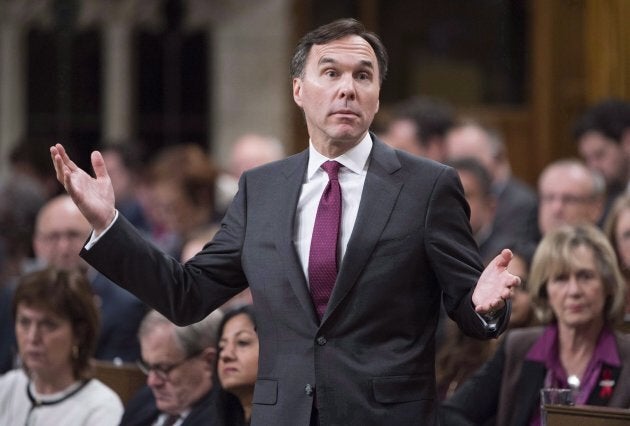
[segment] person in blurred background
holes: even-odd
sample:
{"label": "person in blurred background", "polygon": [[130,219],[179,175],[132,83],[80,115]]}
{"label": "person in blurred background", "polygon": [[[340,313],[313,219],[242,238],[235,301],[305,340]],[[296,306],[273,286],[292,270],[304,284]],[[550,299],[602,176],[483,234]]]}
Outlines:
{"label": "person in blurred background", "polygon": [[581,223],[587,223],[596,224],[602,213],[605,191],[604,181],[598,173],[590,170],[580,160],[568,158],[555,161],[546,166],[538,177],[538,190],[539,204],[538,219],[539,231],[542,236],[558,227],[567,224],[573,225]]}
{"label": "person in blurred background", "polygon": [[111,426],[118,425],[123,411],[122,403],[116,393],[101,382],[90,377],[90,360],[94,352],[98,330],[98,312],[94,304],[90,287],[84,275],[80,272],[47,268],[22,276],[16,290],[12,307],[13,316],[22,368],[11,371],[0,377],[0,425],[22,425]]}
{"label": "person in blurred background", "polygon": [[256,320],[252,304],[235,308],[226,313],[219,328],[218,356],[218,363],[217,367],[219,380],[224,390],[237,397],[246,423],[249,424],[251,418],[252,400],[257,376],[259,353],[259,343],[256,328]]}
{"label": "person in blurred background", "polygon": [[606,188],[606,199],[601,217],[598,224],[602,225],[615,199],[622,194],[627,191],[630,177],[630,102],[613,98],[603,100],[589,107],[576,121],[573,131],[573,137],[577,144],[580,155],[589,168],[601,174],[605,180]]}
{"label": "person in blurred background", "polygon": [[161,227],[152,237],[156,245],[176,258],[180,258],[184,242],[196,234],[216,226],[214,201],[217,172],[216,167],[205,151],[198,144],[186,144],[169,146],[163,149],[151,160],[146,177],[149,190],[151,207],[155,212],[158,223],[156,228]]}
{"label": "person in blurred background", "polygon": [[140,356],[140,348],[136,336],[139,324],[147,310],[146,306],[137,298],[126,290],[122,289],[92,268],[80,257],[79,253],[91,230],[90,225],[68,195],[64,194],[53,198],[44,205],[37,216],[33,245],[37,261],[42,266],[52,266],[67,270],[81,270],[86,272],[97,301],[101,320],[95,357],[104,360],[120,360],[134,363]]}
{"label": "person in blurred background", "polygon": [[539,240],[538,233],[537,219],[538,201],[534,189],[513,175],[506,144],[498,129],[486,126],[473,119],[459,119],[445,136],[446,158],[450,162],[463,158],[476,158],[490,174],[492,196],[496,205],[492,225],[494,232],[490,240],[494,239],[507,240],[512,244],[516,242],[530,243],[534,244]]}
{"label": "person in blurred background", "polygon": [[524,243],[520,242],[511,247],[513,253],[513,257],[508,266],[508,270],[513,274],[521,278],[521,284],[515,291],[512,300],[511,312],[508,329],[532,326],[537,324],[534,308],[528,286],[528,281],[531,262],[536,246],[529,243]]}
{"label": "person in blurred background", "polygon": [[224,411],[219,403],[218,390],[214,383],[214,368],[216,361],[216,346],[217,330],[223,314],[216,310],[200,322],[183,327],[178,327],[156,311],[150,311],[143,320],[138,333],[142,351],[142,359],[137,363],[147,376],[147,385],[139,391],[128,403],[120,426],[166,425],[189,426],[225,426]]}
{"label": "person in blurred background", "polygon": [[440,162],[446,161],[445,137],[449,129],[453,126],[455,119],[454,110],[450,104],[444,100],[425,96],[423,97],[413,97],[404,100],[393,106],[387,118],[383,129],[378,129],[377,133],[388,145],[415,155],[425,157]]}
{"label": "person in blurred background", "polygon": [[123,143],[110,143],[105,146],[102,151],[102,155],[109,172],[116,199],[116,208],[138,229],[149,235],[151,227],[137,193],[137,188],[142,176],[141,156],[131,141]]}
{"label": "person in blurred background", "polygon": [[240,136],[233,142],[228,159],[228,166],[217,178],[216,209],[221,216],[227,209],[238,189],[238,181],[242,173],[255,167],[279,160],[286,156],[285,150],[280,140],[274,137],[255,133],[247,133]]}
{"label": "person in blurred background", "polygon": [[[605,232],[615,251],[621,272],[625,279],[627,287],[630,283],[630,195],[626,194],[620,196],[613,205],[608,215],[604,228]],[[626,293],[626,299],[624,319],[622,326],[626,332],[630,331],[630,291]]]}
{"label": "person in blurred background", "polygon": [[596,405],[628,408],[630,403],[630,336],[614,331],[614,326],[620,319],[624,312],[626,286],[618,267],[614,251],[605,235],[593,224],[574,225],[565,225],[547,233],[535,252],[528,284],[539,317],[545,326],[521,328],[508,331],[493,358],[480,369],[450,398],[443,403],[441,409],[441,422],[448,425],[479,425],[496,418],[497,425],[540,425],[540,388],[573,388],[576,405]]}

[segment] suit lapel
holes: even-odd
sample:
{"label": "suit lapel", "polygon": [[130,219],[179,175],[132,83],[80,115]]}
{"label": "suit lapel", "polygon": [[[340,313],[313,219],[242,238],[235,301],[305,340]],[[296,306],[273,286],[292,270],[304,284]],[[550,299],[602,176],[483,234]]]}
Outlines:
{"label": "suit lapel", "polygon": [[278,201],[272,213],[277,217],[276,247],[284,261],[285,272],[292,288],[303,309],[315,324],[319,321],[315,312],[302,267],[293,242],[295,218],[298,201],[308,162],[308,149],[287,160],[279,178],[283,180],[278,187],[283,189],[279,195]]}
{"label": "suit lapel", "polygon": [[529,425],[531,415],[540,403],[540,390],[543,386],[546,370],[544,365],[537,362],[525,360],[519,378],[516,389],[518,389],[517,394],[520,395],[514,403],[514,409],[511,418],[515,426],[520,425],[525,426]]}
{"label": "suit lapel", "polygon": [[394,150],[380,142],[373,137],[374,144],[372,150],[369,166],[362,194],[357,217],[328,306],[323,318],[322,323],[329,317],[354,285],[365,266],[389,218],[403,184],[394,173],[402,167]]}

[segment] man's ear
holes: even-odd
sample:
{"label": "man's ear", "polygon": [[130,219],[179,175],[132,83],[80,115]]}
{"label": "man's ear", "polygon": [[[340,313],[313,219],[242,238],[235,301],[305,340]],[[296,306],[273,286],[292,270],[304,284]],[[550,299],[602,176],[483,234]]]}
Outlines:
{"label": "man's ear", "polygon": [[294,78],[293,79],[293,97],[296,104],[300,107],[302,107],[302,81],[300,78],[296,77]]}

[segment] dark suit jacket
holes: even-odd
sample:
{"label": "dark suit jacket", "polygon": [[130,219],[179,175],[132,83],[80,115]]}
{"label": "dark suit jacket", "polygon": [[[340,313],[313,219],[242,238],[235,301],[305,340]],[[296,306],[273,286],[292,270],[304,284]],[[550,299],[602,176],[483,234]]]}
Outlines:
{"label": "dark suit jacket", "polygon": [[[523,329],[517,329],[508,333],[494,357],[487,363],[456,392],[449,400],[445,401],[441,409],[441,420],[444,425],[462,426],[486,424],[496,416],[496,424],[500,426],[528,426],[533,412],[539,408],[539,391],[543,386],[546,373],[545,365],[537,362],[525,360],[526,354],[543,332],[544,327],[532,327]],[[609,399],[603,400],[600,396],[600,388],[595,387],[588,400],[587,404],[625,408],[630,407],[630,367],[627,362],[630,358],[630,336],[616,333],[617,344],[622,364],[621,368],[609,366],[614,380],[614,386]]]}
{"label": "dark suit jacket", "polygon": [[[493,238],[508,240],[511,247],[515,244],[534,244],[539,240],[538,219],[538,198],[536,192],[525,183],[513,177],[511,177],[497,195],[497,203],[493,227]],[[495,250],[498,245],[494,244]]]}
{"label": "dark suit jacket", "polygon": [[140,359],[140,347],[137,334],[140,323],[147,311],[147,307],[136,296],[121,288],[101,274],[97,273],[91,276],[90,283],[92,288],[99,301],[100,319],[101,323],[99,333],[99,337],[95,353],[95,358],[105,360],[112,360],[116,358],[129,362],[134,362]]}
{"label": "dark suit jacket", "polygon": [[17,348],[12,311],[12,301],[15,288],[13,282],[5,284],[7,286],[0,286],[0,375],[14,368],[14,359],[16,355]]}
{"label": "dark suit jacket", "polygon": [[[258,376],[253,399],[252,425],[309,425],[315,394],[321,425],[383,425],[434,424],[437,420],[434,362],[434,338],[442,291],[446,310],[467,334],[484,338],[495,337],[498,332],[487,329],[472,308],[471,295],[482,268],[477,248],[471,235],[467,207],[457,172],[450,167],[394,150],[375,139],[356,222],[327,309],[319,323],[293,242],[296,208],[308,161],[308,151],[245,173],[239,182],[239,190],[214,240],[184,266],[147,244],[128,222],[120,217],[95,246],[81,254],[89,263],[179,324],[198,321],[249,284],[257,316],[260,351]],[[503,316],[499,330],[507,323]]]}
{"label": "dark suit jacket", "polygon": [[[154,396],[150,388],[145,386],[128,402],[119,426],[150,426],[158,417],[161,414],[156,405]],[[227,424],[224,418],[224,413],[218,402],[218,398],[219,390],[215,387],[203,397],[192,407],[191,411],[184,421],[182,426],[223,426]]]}

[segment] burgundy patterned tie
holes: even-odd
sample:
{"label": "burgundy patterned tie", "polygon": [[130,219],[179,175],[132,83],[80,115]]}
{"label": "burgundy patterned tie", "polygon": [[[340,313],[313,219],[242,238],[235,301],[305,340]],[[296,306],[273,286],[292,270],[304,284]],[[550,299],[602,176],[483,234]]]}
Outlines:
{"label": "burgundy patterned tie", "polygon": [[329,181],[322,194],[316,216],[311,243],[308,268],[309,282],[312,298],[320,320],[324,313],[337,276],[337,265],[338,257],[337,253],[339,229],[341,214],[341,190],[338,178],[338,172],[341,164],[335,161],[327,161],[320,166],[326,171],[329,177]]}

